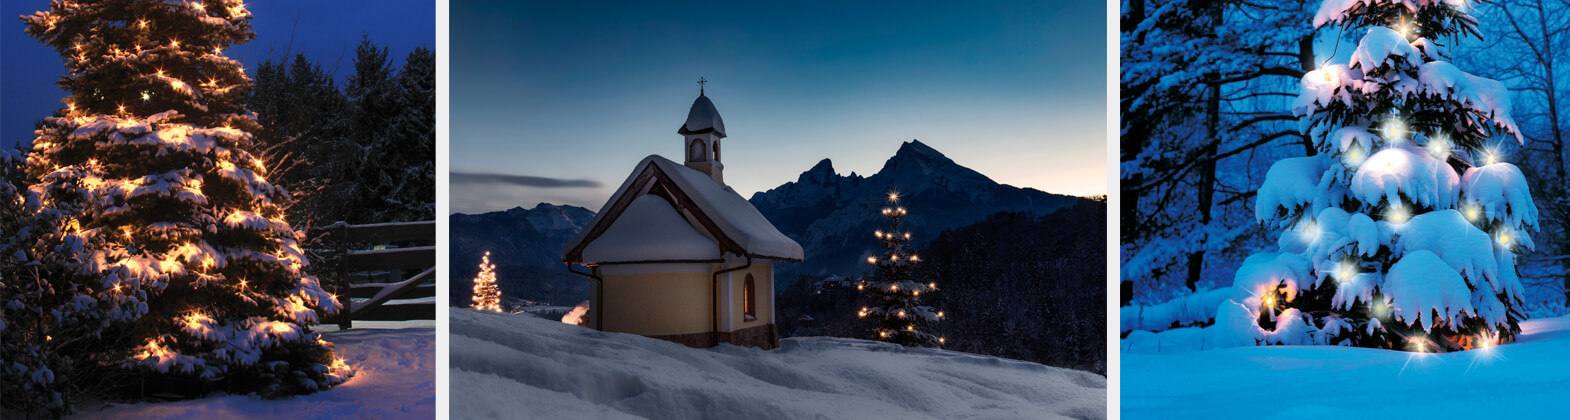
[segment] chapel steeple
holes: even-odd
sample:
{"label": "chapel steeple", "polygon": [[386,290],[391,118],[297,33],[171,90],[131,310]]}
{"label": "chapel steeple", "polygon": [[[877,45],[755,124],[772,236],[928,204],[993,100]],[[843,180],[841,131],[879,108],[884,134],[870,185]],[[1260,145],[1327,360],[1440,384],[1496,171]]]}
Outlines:
{"label": "chapel steeple", "polygon": [[677,131],[683,136],[683,153],[685,157],[685,166],[710,174],[717,183],[724,185],[722,176],[723,166],[720,159],[720,139],[726,137],[723,120],[710,99],[705,95],[703,85],[708,81],[700,77],[700,95],[691,106],[686,121]]}

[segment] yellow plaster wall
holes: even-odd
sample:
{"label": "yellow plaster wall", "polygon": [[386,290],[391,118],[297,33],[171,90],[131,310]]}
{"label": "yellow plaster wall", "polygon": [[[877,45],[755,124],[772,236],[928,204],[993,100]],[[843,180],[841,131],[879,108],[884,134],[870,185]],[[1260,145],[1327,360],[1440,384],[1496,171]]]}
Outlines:
{"label": "yellow plaster wall", "polygon": [[[774,300],[773,265],[772,261],[755,261],[753,265],[747,269],[734,272],[731,278],[731,297],[733,304],[731,314],[736,330],[768,324],[772,322],[774,314]],[[756,289],[758,309],[756,313],[756,319],[752,321],[745,321],[744,296],[744,285],[747,272],[753,275]]]}
{"label": "yellow plaster wall", "polygon": [[602,318],[604,323],[602,330],[647,335],[668,335],[707,332],[713,330],[712,277],[710,272],[686,272],[682,273],[604,273],[603,302],[596,302],[593,308],[606,308]]}

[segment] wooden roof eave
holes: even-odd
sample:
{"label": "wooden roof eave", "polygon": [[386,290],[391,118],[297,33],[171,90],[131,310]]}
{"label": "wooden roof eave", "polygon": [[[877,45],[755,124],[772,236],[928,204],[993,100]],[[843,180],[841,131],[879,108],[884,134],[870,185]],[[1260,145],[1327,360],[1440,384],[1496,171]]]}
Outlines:
{"label": "wooden roof eave", "polygon": [[[630,205],[633,200],[647,193],[661,195],[669,201],[680,214],[689,215],[713,238],[723,254],[749,255],[745,248],[725,233],[712,218],[702,212],[693,199],[684,191],[652,160],[640,169],[638,175],[609,208],[604,210],[607,214],[595,224],[589,227],[589,233],[563,257],[563,263],[590,265],[583,263],[583,250],[606,231]],[[663,188],[656,193],[655,187]]]}

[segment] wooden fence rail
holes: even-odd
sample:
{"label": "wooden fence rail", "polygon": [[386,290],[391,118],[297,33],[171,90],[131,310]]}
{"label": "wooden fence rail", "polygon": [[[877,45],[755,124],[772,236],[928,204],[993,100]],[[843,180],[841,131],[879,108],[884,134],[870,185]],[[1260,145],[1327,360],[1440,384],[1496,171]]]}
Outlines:
{"label": "wooden fence rail", "polygon": [[[336,318],[341,329],[351,329],[354,319],[393,321],[435,319],[435,221],[416,222],[351,225],[342,222],[322,228],[323,234],[339,244],[338,278],[335,283],[343,309]],[[382,283],[350,284],[354,273],[397,272],[423,268],[419,274],[405,280]],[[432,245],[397,248],[381,247],[390,243],[428,242]],[[388,301],[431,298],[429,302],[390,302]]]}

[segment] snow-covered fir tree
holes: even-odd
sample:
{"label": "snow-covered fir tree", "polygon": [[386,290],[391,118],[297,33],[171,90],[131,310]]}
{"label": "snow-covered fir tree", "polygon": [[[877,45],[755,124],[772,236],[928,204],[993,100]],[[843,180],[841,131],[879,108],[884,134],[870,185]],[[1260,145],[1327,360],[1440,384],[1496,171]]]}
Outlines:
{"label": "snow-covered fir tree", "polygon": [[1270,226],[1283,229],[1278,252],[1257,254],[1247,259],[1235,276],[1235,304],[1223,304],[1215,322],[1235,344],[1335,344],[1419,351],[1454,351],[1511,342],[1518,333],[1523,291],[1515,267],[1516,257],[1534,247],[1529,232],[1537,229],[1537,211],[1521,171],[1498,154],[1498,142],[1522,140],[1511,114],[1509,93],[1499,82],[1467,73],[1447,61],[1446,41],[1477,34],[1476,23],[1461,0],[1325,0],[1314,19],[1316,27],[1337,26],[1360,37],[1348,63],[1330,63],[1305,75],[1293,109],[1321,152],[1314,156],[1283,159],[1272,166],[1259,191],[1255,215]]}
{"label": "snow-covered fir tree", "polygon": [[317,391],[343,382],[353,373],[310,326],[340,309],[335,298],[301,270],[308,263],[297,241],[300,235],[282,217],[288,193],[266,181],[267,170],[254,151],[250,132],[257,129],[256,116],[239,103],[251,86],[241,63],[225,57],[222,49],[251,40],[250,13],[239,0],[172,2],[156,0],[55,1],[48,10],[23,17],[29,34],[62,54],[67,73],[58,84],[68,93],[62,110],[39,128],[26,164],[28,236],[9,242],[6,277],[23,290],[7,290],[5,306],[7,347],[27,347],[26,357],[7,357],[6,379],[30,381],[21,396],[7,391],[6,401],[27,400],[26,409],[68,412],[71,395],[96,385],[92,391],[140,395],[167,393],[191,396],[216,391],[272,397]]}
{"label": "snow-covered fir tree", "polygon": [[945,340],[928,332],[926,326],[939,320],[943,313],[921,303],[923,292],[929,295],[937,289],[935,282],[923,284],[913,280],[912,269],[921,259],[908,248],[912,234],[901,226],[901,222],[908,212],[899,202],[899,194],[891,192],[888,196],[889,206],[882,209],[881,213],[888,221],[887,227],[874,232],[884,250],[866,258],[868,262],[878,270],[873,278],[864,280],[856,287],[865,294],[870,302],[858,312],[858,317],[871,319],[877,323],[870,332],[873,339],[909,346],[930,347],[940,345]]}
{"label": "snow-covered fir tree", "polygon": [[483,257],[480,266],[480,272],[473,281],[472,307],[476,309],[496,311],[501,311],[500,300],[501,292],[496,282],[495,267],[489,260],[490,251],[487,251]]}

